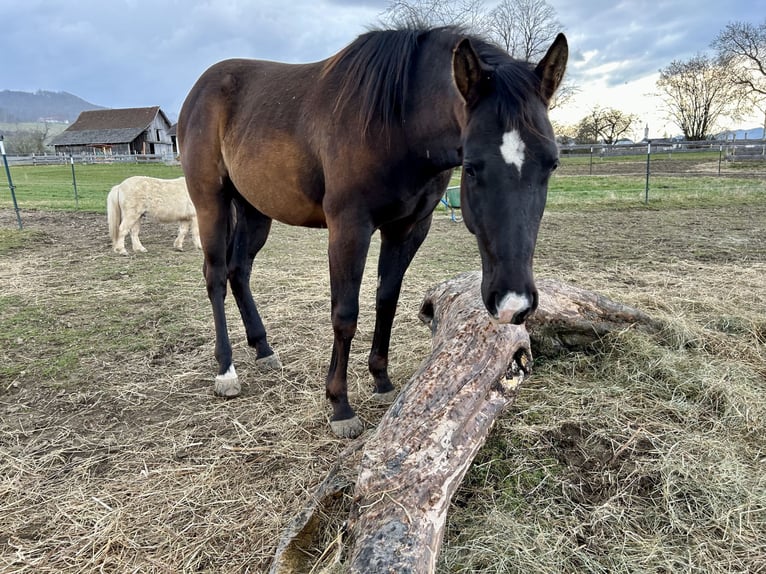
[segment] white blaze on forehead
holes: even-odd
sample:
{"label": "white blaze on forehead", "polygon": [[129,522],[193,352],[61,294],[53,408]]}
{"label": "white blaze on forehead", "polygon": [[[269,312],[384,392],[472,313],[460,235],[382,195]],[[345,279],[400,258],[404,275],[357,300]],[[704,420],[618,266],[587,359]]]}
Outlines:
{"label": "white blaze on forehead", "polygon": [[525,145],[518,131],[514,129],[504,134],[500,150],[505,161],[510,165],[515,165],[520,174],[525,156]]}

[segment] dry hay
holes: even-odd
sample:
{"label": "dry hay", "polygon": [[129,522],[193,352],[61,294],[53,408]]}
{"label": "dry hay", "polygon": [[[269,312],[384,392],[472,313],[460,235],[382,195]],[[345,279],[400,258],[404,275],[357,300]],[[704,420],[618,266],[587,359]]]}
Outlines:
{"label": "dry hay", "polygon": [[[175,227],[149,224],[142,228],[149,253],[125,258],[111,254],[103,215],[23,212],[27,229],[20,247],[0,253],[0,508],[0,572],[263,572],[281,531],[347,445],[329,434],[323,384],[331,343],[325,233],[277,226],[252,275],[255,295],[274,346],[286,366],[281,373],[257,373],[232,301],[227,301],[235,356],[244,395],[229,402],[212,397],[212,321],[200,273],[200,255],[192,250],[179,254],[168,248]],[[454,501],[440,572],[756,572],[766,570],[766,483],[764,445],[766,367],[766,206],[709,210],[547,213],[537,255],[538,275],[558,277],[644,309],[668,325],[660,338],[625,331],[593,352],[541,359],[512,410],[502,418]],[[472,237],[441,215],[407,278],[392,343],[392,376],[403,384],[429,349],[428,331],[415,318],[422,292],[437,281],[479,265]],[[360,326],[352,357],[349,388],[363,418],[372,426],[383,411],[370,400],[366,360],[372,329],[375,264],[371,257],[362,295]],[[342,513],[339,509],[318,549],[331,564]],[[0,241],[15,234],[13,213],[1,212]]]}

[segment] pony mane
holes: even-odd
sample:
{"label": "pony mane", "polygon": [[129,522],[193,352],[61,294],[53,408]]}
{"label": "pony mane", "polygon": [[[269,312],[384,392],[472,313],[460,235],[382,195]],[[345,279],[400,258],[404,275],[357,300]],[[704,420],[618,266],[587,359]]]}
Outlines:
{"label": "pony mane", "polygon": [[496,81],[498,113],[509,123],[528,123],[527,102],[530,94],[539,93],[539,84],[531,64],[514,59],[500,48],[458,27],[449,26],[434,28],[421,28],[417,27],[389,30],[373,30],[360,36],[326,62],[322,71],[322,78],[337,82],[337,94],[334,106],[335,113],[342,112],[353,103],[358,107],[358,116],[363,133],[367,134],[371,125],[378,120],[386,129],[400,122],[403,117],[412,75],[413,61],[429,40],[439,37],[452,40],[453,48],[461,37],[469,38],[481,59],[493,69]]}

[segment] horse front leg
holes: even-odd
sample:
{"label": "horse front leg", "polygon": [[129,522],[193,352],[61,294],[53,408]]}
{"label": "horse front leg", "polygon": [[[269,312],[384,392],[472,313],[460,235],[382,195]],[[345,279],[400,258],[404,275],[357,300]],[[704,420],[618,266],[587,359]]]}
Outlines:
{"label": "horse front leg", "polygon": [[388,375],[388,357],[392,327],[397,307],[404,275],[417,251],[422,244],[430,228],[432,216],[430,215],[417,223],[414,228],[406,231],[395,226],[381,229],[381,247],[378,264],[378,287],[376,297],[376,319],[373,340],[368,362],[370,372],[374,380],[374,398],[385,403],[393,401],[397,392]]}
{"label": "horse front leg", "polygon": [[342,222],[337,225],[330,225],[329,252],[332,321],[334,338],[331,360],[326,382],[326,395],[332,406],[331,428],[336,435],[345,438],[354,438],[363,432],[364,425],[355,413],[348,400],[347,378],[348,362],[352,340],[356,332],[359,307],[359,293],[372,230],[366,226],[356,226]]}

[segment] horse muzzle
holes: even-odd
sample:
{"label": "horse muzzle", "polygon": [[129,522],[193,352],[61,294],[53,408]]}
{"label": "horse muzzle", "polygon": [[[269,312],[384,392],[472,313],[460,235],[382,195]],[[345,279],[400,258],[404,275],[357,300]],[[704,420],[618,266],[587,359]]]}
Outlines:
{"label": "horse muzzle", "polygon": [[538,296],[536,290],[528,294],[522,294],[512,291],[508,291],[502,294],[496,293],[490,297],[490,305],[485,299],[485,304],[493,317],[498,323],[520,325],[536,310],[538,303]]}

